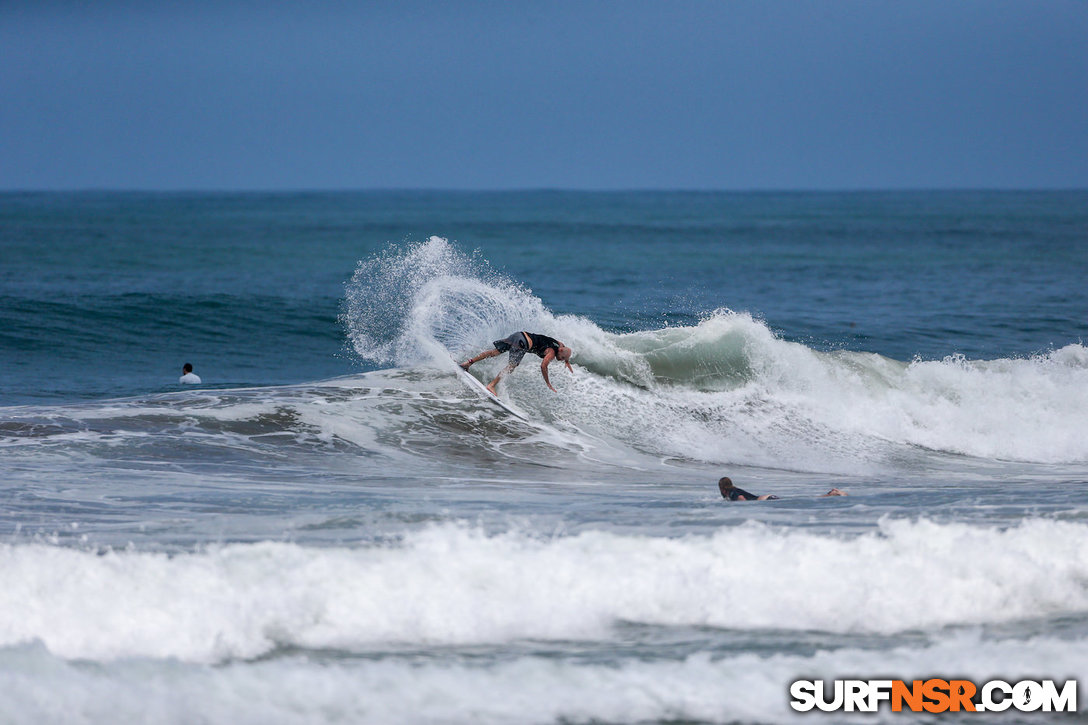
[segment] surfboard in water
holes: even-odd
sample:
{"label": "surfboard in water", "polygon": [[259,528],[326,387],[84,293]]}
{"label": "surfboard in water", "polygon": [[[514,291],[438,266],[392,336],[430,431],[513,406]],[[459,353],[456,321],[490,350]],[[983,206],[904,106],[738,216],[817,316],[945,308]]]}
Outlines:
{"label": "surfboard in water", "polygon": [[488,399],[512,415],[522,420],[528,420],[524,414],[515,408],[494,395],[487,389],[486,385],[476,378],[469,372],[457,365],[458,374],[467,385],[479,394]]}

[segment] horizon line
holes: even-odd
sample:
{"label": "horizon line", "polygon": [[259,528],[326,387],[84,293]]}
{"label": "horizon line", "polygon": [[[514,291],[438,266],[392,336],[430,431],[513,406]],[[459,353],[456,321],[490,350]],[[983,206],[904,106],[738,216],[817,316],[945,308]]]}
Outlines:
{"label": "horizon line", "polygon": [[725,193],[748,194],[802,193],[806,194],[867,193],[978,193],[1079,192],[1088,191],[1088,186],[943,186],[829,187],[604,187],[597,188],[544,186],[505,187],[430,187],[426,186],[352,187],[285,187],[281,188],[261,187],[102,187],[17,188],[13,187],[0,188],[0,194],[147,194],[151,195],[188,194],[261,194],[265,195],[390,193],[497,194],[554,193],[560,194],[581,193],[588,194],[667,193],[714,194]]}

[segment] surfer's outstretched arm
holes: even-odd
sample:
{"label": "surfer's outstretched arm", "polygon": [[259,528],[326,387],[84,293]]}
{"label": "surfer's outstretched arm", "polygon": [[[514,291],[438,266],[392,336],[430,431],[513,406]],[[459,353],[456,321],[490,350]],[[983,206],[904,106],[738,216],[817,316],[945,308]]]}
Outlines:
{"label": "surfer's outstretched arm", "polygon": [[550,382],[548,372],[548,366],[555,357],[555,353],[552,349],[548,349],[543,358],[541,365],[541,373],[546,384],[553,392],[557,392]]}
{"label": "surfer's outstretched arm", "polygon": [[571,349],[559,343],[559,348],[558,353],[550,347],[545,353],[541,365],[541,369],[542,375],[547,386],[554,392],[558,392],[552,385],[549,380],[548,367],[552,360],[557,359],[561,360],[569,371],[574,372],[569,361],[572,353]]}

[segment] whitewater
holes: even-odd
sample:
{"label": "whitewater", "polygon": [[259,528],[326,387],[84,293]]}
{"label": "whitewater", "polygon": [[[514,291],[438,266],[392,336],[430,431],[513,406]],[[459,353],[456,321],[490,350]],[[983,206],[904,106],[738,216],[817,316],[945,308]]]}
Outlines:
{"label": "whitewater", "polygon": [[[343,198],[209,200],[232,214],[203,233],[217,241],[245,215],[256,215],[248,240],[295,203],[291,229],[310,217],[354,230],[328,254],[327,332],[299,310],[311,288],[271,295],[284,279],[255,273],[251,297],[213,291],[184,308],[204,318],[192,335],[209,341],[194,361],[205,385],[177,386],[173,360],[162,382],[78,380],[30,332],[69,329],[33,300],[68,283],[60,272],[35,286],[5,277],[9,316],[5,341],[19,387],[0,404],[0,723],[752,723],[929,720],[907,713],[825,716],[792,712],[787,693],[793,680],[851,678],[1075,679],[1088,682],[1088,350],[1080,338],[1047,327],[1043,346],[1009,315],[972,334],[976,347],[950,344],[972,315],[948,322],[934,352],[909,354],[916,316],[950,314],[920,304],[878,330],[887,308],[857,288],[850,319],[873,333],[825,340],[813,332],[846,317],[840,309],[812,322],[825,281],[800,287],[780,248],[762,260],[788,281],[772,281],[784,307],[747,305],[740,276],[737,297],[692,285],[706,267],[739,268],[723,244],[683,254],[718,216],[701,197],[581,199],[574,219],[548,196],[506,205],[502,245],[474,245],[430,234],[393,242],[387,228],[360,254],[353,205]],[[454,365],[519,329],[555,336],[574,349],[572,373],[553,365],[549,391],[533,355],[503,381],[500,396],[527,416],[519,421],[466,386]],[[108,358],[117,301],[89,280],[79,325],[98,334],[60,336],[73,358],[95,354],[120,371],[126,358]],[[152,338],[190,271],[126,301],[133,339]],[[783,219],[813,204],[824,214],[880,226],[872,198],[777,200]],[[108,218],[133,205],[168,229],[193,203],[117,199]],[[951,222],[942,214],[1005,208],[940,196],[910,235]],[[888,285],[911,268],[902,257],[877,262],[855,249],[834,264],[877,265]],[[715,485],[722,475],[775,501],[726,502]],[[538,214],[556,226],[547,252],[510,239],[542,228]],[[764,227],[728,219],[720,233],[752,259],[742,237]],[[253,262],[287,276],[288,239]],[[290,381],[248,373],[244,357],[291,368]],[[253,317],[268,332],[226,337],[219,325]],[[605,238],[601,251],[579,245],[587,218]],[[1044,299],[1081,289],[1054,271]],[[321,373],[313,351],[325,345],[344,368]],[[757,219],[769,216],[767,198],[732,201]],[[506,364],[504,355],[472,367],[486,382]],[[987,719],[1035,723],[1041,715],[1009,711]],[[631,298],[629,268],[654,282]],[[1008,354],[985,354],[1004,337],[1024,341]],[[785,246],[802,259],[812,237]],[[949,288],[942,278],[927,291],[934,301]],[[660,254],[660,234],[676,239],[668,255]],[[977,274],[1003,280],[1005,264]],[[603,229],[622,230],[627,241],[610,241]],[[1066,250],[1059,266],[1081,269]],[[211,364],[221,343],[222,372]]]}
{"label": "whitewater", "polygon": [[[393,251],[359,265],[348,293],[343,318],[356,353],[366,359],[401,367],[425,365],[448,369],[448,357],[466,358],[509,330],[527,328],[560,337],[576,350],[581,375],[561,376],[564,394],[556,397],[524,376],[506,394],[523,409],[536,411],[543,420],[569,422],[588,434],[625,441],[658,456],[813,471],[873,473],[885,459],[919,450],[1014,461],[1081,464],[1088,460],[1088,349],[1079,343],[1027,358],[972,361],[959,354],[937,361],[900,362],[874,353],[822,352],[780,338],[761,320],[725,309],[714,310],[696,325],[619,334],[609,333],[583,317],[552,315],[532,293],[459,252],[445,239],[434,237],[404,252]],[[506,363],[492,362],[486,380]]]}

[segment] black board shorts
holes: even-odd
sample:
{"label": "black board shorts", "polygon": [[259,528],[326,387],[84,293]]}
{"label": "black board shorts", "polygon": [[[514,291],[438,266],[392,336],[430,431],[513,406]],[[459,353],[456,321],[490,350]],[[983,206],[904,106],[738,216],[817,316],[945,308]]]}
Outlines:
{"label": "black board shorts", "polygon": [[494,341],[493,345],[500,353],[509,351],[509,365],[515,367],[519,364],[524,356],[529,350],[529,346],[523,333],[517,332],[504,339]]}

